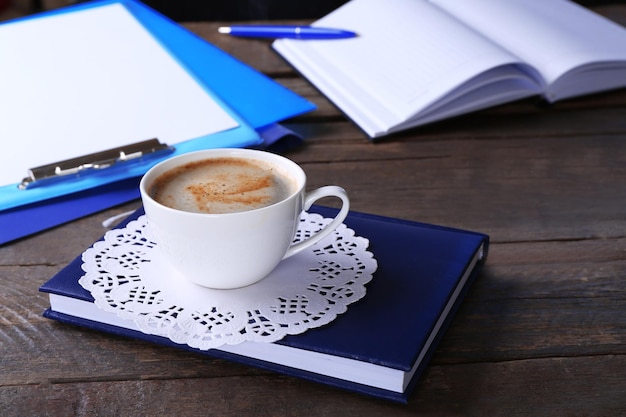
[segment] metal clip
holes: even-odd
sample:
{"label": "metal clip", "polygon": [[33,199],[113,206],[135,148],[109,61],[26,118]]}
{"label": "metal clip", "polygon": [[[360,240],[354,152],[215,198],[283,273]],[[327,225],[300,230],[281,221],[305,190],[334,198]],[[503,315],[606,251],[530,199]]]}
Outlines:
{"label": "metal clip", "polygon": [[160,156],[171,152],[175,149],[165,144],[162,144],[157,138],[140,142],[87,155],[37,167],[28,170],[28,176],[23,179],[18,188],[23,190],[38,185],[47,183],[48,181],[59,180],[69,177],[73,177],[95,173],[119,164]]}

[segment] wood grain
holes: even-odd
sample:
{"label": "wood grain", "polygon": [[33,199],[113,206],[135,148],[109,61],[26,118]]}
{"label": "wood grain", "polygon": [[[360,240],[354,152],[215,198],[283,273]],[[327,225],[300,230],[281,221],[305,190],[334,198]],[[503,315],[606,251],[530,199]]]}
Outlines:
{"label": "wood grain", "polygon": [[[139,207],[139,202],[130,203],[0,247],[0,414],[10,416],[141,416],[146,415],[365,416],[416,415],[439,416],[626,416],[626,235],[626,90],[570,100],[550,106],[535,100],[526,100],[408,131],[374,143],[272,51],[268,43],[217,36],[217,23],[189,23],[187,27],[319,105],[317,110],[289,121],[287,125],[305,136],[306,144],[285,154],[302,165],[308,175],[310,188],[326,184],[341,184],[348,190],[354,210],[487,232],[493,240],[487,264],[476,281],[406,407],[220,360],[52,322],[40,316],[49,301],[37,288],[105,232],[100,223],[110,216]],[[598,9],[621,22],[626,14],[626,6],[614,5]]]}

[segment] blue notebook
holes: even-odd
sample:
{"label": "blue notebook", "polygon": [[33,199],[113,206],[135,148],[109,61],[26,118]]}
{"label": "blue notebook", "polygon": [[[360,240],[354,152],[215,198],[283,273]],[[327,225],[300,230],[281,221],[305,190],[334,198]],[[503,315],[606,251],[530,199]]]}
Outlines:
{"label": "blue notebook", "polygon": [[[371,242],[369,248],[378,262],[378,268],[367,288],[367,294],[328,325],[297,335],[288,336],[264,347],[270,352],[280,352],[275,360],[267,360],[255,350],[254,341],[224,348],[201,351],[175,343],[166,338],[145,334],[136,329],[133,322],[120,319],[114,314],[99,310],[90,294],[77,283],[82,274],[80,255],[39,289],[49,294],[51,307],[43,314],[48,318],[93,329],[234,361],[397,402],[406,402],[466,293],[486,259],[489,237],[479,233],[359,213],[351,212],[344,223]],[[316,364],[329,362],[347,370],[332,376],[316,369]],[[311,210],[328,217],[333,217],[337,210],[317,206]],[[120,226],[142,214],[140,209]],[[288,365],[281,361],[288,356],[293,361]]]}
{"label": "blue notebook", "polygon": [[[3,168],[1,177],[12,181],[0,184],[0,211],[72,193],[143,174],[149,167],[164,157],[205,148],[258,146],[263,142],[256,129],[311,110],[315,107],[306,100],[244,64],[136,0],[98,0],[51,11],[0,25],[0,39],[7,38],[17,41],[1,46],[19,62],[0,71],[0,77],[12,76],[16,85],[24,86],[20,89],[7,88],[4,98],[11,97],[17,101],[32,94],[33,99],[21,106],[0,97],[0,108],[9,121],[29,114],[31,122],[7,128],[7,137],[19,138],[23,130],[26,146],[16,138],[9,149],[13,156],[10,166],[17,165],[23,157],[25,166],[13,169]],[[21,190],[16,186],[33,166],[26,162],[30,156],[43,165],[59,160],[41,161],[47,154],[43,150],[35,159],[32,154],[42,149],[53,151],[69,159],[146,140],[154,137],[167,142],[174,148],[155,158],[148,157],[114,165],[104,170],[85,171],[37,186],[27,183],[27,190]],[[98,73],[94,75],[82,71],[72,75],[83,89],[93,88],[102,95],[98,96],[74,86],[74,79],[59,71],[60,75],[53,71],[55,65],[42,69],[45,59],[30,72],[19,71],[18,63],[39,62],[42,48],[87,62],[111,55],[116,61],[109,65],[116,76]],[[151,50],[118,55],[114,52],[130,41],[126,38],[113,38],[121,22],[137,42]],[[71,46],[58,42],[48,46],[37,33],[65,27],[59,19],[71,18],[68,33],[62,34]],[[80,36],[84,18],[99,24],[88,39],[93,39],[95,46],[72,42]],[[109,82],[113,90],[123,80],[129,87],[109,96],[97,86]],[[120,114],[117,108],[134,99],[143,104]],[[163,121],[176,110],[184,107],[190,111],[170,120]],[[176,78],[185,89],[185,95],[168,85]],[[115,138],[99,136],[105,127],[117,133]],[[91,109],[106,99],[110,104],[99,112]],[[161,67],[144,69],[145,62],[164,63]],[[81,113],[94,122],[82,127]],[[56,79],[60,84],[67,83],[64,90],[54,90]],[[71,154],[73,147],[90,150],[79,154]],[[49,73],[53,74],[49,83],[38,82]],[[43,109],[39,107],[38,99],[52,103]],[[40,119],[48,120],[54,127],[49,129]],[[150,136],[132,137],[137,132]],[[176,123],[178,131],[170,127]],[[178,100],[173,103],[170,94]],[[75,51],[71,47],[84,48]]]}

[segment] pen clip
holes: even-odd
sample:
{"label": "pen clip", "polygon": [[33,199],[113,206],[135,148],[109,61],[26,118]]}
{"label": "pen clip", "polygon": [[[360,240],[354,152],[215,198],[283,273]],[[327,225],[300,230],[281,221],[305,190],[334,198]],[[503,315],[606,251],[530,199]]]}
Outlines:
{"label": "pen clip", "polygon": [[137,162],[165,155],[169,153],[173,152],[174,148],[160,142],[158,139],[154,138],[120,147],[93,153],[79,157],[53,163],[29,169],[28,174],[17,187],[23,190],[54,181],[98,172],[122,163]]}

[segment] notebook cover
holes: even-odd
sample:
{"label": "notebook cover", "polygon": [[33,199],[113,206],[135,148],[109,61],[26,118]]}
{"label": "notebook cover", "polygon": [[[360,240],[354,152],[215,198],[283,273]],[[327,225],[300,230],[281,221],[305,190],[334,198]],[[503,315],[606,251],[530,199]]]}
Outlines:
{"label": "notebook cover", "polygon": [[[384,390],[216,350],[198,352],[237,361],[365,394],[405,403],[468,289],[486,259],[489,237],[483,234],[355,212],[351,212],[344,223],[358,234],[370,240],[369,249],[378,261],[378,268],[367,288],[367,294],[330,324],[298,335],[288,336],[275,343],[373,363],[407,371],[414,365],[435,323],[439,318],[458,282],[482,244],[484,255],[476,265],[404,393],[400,393]],[[82,274],[80,256],[40,288],[40,290],[92,302],[92,296],[77,283]],[[167,339],[109,325],[89,321],[49,310],[44,314],[50,318],[99,330],[190,350],[195,350],[187,346],[177,345]],[[336,210],[317,206],[311,210],[326,216],[333,216]],[[139,211],[121,224],[121,226],[143,213]]]}

